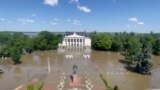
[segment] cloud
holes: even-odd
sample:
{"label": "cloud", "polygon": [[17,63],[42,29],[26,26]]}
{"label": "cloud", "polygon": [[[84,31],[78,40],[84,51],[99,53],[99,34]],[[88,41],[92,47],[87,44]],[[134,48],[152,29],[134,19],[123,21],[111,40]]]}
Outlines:
{"label": "cloud", "polygon": [[58,0],[44,0],[44,4],[46,5],[53,6],[58,5]]}
{"label": "cloud", "polygon": [[144,25],[144,22],[140,21],[139,20],[138,18],[134,17],[130,18],[127,20],[135,23],[139,25]]}
{"label": "cloud", "polygon": [[74,20],[71,22],[75,25],[81,25],[81,22],[78,20]]}
{"label": "cloud", "polygon": [[24,19],[19,19],[17,20],[23,24],[27,24],[36,22],[32,19],[26,18]]}
{"label": "cloud", "polygon": [[65,20],[68,22],[71,22],[71,20],[69,19]]}
{"label": "cloud", "polygon": [[81,11],[82,11],[86,13],[90,13],[91,11],[91,9],[87,8],[89,7],[83,6],[78,5],[77,8]]}
{"label": "cloud", "polygon": [[57,25],[59,23],[52,21],[50,21],[50,25]]}
{"label": "cloud", "polygon": [[138,22],[138,19],[135,17],[131,17],[133,18],[129,18],[128,20],[134,22]]}
{"label": "cloud", "polygon": [[139,25],[144,25],[144,22],[138,22]]}
{"label": "cloud", "polygon": [[79,1],[80,0],[71,0],[68,2],[73,3],[77,3],[78,5]]}
{"label": "cloud", "polygon": [[0,21],[5,21],[5,18],[0,18]]}
{"label": "cloud", "polygon": [[77,8],[81,11],[85,12],[86,13],[90,13],[91,11],[91,9],[86,6],[81,5],[79,2],[79,0],[70,0],[69,4],[70,3],[72,3],[76,4]]}
{"label": "cloud", "polygon": [[70,19],[67,19],[66,22],[76,25],[82,25],[80,20],[72,19],[74,20]]}
{"label": "cloud", "polygon": [[58,23],[59,18],[58,20],[58,18],[54,18],[52,21],[49,21],[50,26],[51,25],[57,25]]}

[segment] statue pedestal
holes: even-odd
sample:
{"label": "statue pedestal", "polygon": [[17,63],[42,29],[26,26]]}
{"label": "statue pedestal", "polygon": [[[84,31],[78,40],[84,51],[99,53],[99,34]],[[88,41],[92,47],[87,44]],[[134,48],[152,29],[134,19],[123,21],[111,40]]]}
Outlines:
{"label": "statue pedestal", "polygon": [[81,77],[76,74],[72,74],[74,75],[71,75],[71,79],[69,85],[69,86],[76,87],[81,86]]}

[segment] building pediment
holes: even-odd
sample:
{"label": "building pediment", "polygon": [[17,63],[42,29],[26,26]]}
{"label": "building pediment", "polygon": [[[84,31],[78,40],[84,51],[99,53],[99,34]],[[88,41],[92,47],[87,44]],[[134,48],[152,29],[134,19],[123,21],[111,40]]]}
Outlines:
{"label": "building pediment", "polygon": [[64,36],[67,38],[73,38],[71,37],[76,38],[83,38],[85,36],[78,35],[75,33],[71,34],[73,35]]}

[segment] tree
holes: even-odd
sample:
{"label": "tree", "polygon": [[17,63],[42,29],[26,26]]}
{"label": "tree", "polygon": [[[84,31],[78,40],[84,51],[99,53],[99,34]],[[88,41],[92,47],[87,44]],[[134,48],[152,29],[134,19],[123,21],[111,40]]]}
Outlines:
{"label": "tree", "polygon": [[156,40],[153,46],[153,53],[157,55],[160,55],[160,38]]}
{"label": "tree", "polygon": [[113,39],[115,40],[111,41],[113,42],[111,48],[112,51],[121,51],[123,49],[123,45],[121,40],[117,37]]}
{"label": "tree", "polygon": [[135,61],[137,56],[138,56],[141,50],[141,44],[138,39],[139,38],[134,37],[130,37],[128,40],[126,45],[127,49],[126,59],[133,61]]}
{"label": "tree", "polygon": [[0,46],[1,46],[5,44],[10,40],[11,34],[7,32],[0,32]]}
{"label": "tree", "polygon": [[14,33],[8,42],[6,46],[9,50],[11,48],[12,50],[12,47],[16,47],[16,50],[17,48],[20,52],[21,55],[23,52],[23,48],[24,50],[27,45],[27,41],[29,41],[29,37],[25,35],[22,33]]}
{"label": "tree", "polygon": [[60,43],[60,39],[58,37],[60,36],[57,36],[54,34],[50,32],[46,31],[44,31],[40,32],[37,36],[36,41],[35,45],[36,43],[39,50],[47,50],[56,49],[58,46],[59,41]]}
{"label": "tree", "polygon": [[134,71],[139,72],[137,73],[147,74],[151,74],[151,72],[152,64],[150,60],[151,56],[151,54],[149,50],[143,50],[141,54],[139,54],[136,61],[136,65],[134,69]]}
{"label": "tree", "polygon": [[14,64],[18,64],[21,63],[20,58],[21,58],[21,54],[19,50],[15,47],[12,47],[10,53],[11,53],[11,57],[14,62]]}
{"label": "tree", "polygon": [[93,39],[92,42],[93,47],[92,45],[92,47],[95,49],[100,50],[109,50],[111,47],[112,43],[111,39],[109,35],[105,33],[97,33],[99,34],[95,34],[92,39]]}

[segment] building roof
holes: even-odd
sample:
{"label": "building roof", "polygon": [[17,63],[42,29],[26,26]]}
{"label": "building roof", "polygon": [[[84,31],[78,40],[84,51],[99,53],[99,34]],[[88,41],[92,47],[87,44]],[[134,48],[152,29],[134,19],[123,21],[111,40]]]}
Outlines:
{"label": "building roof", "polygon": [[73,35],[75,33],[78,35],[82,36],[86,36],[86,32],[67,32],[66,31],[65,36]]}
{"label": "building roof", "polygon": [[86,36],[78,35],[76,32],[70,35],[64,36],[69,38],[72,37],[84,37]]}

